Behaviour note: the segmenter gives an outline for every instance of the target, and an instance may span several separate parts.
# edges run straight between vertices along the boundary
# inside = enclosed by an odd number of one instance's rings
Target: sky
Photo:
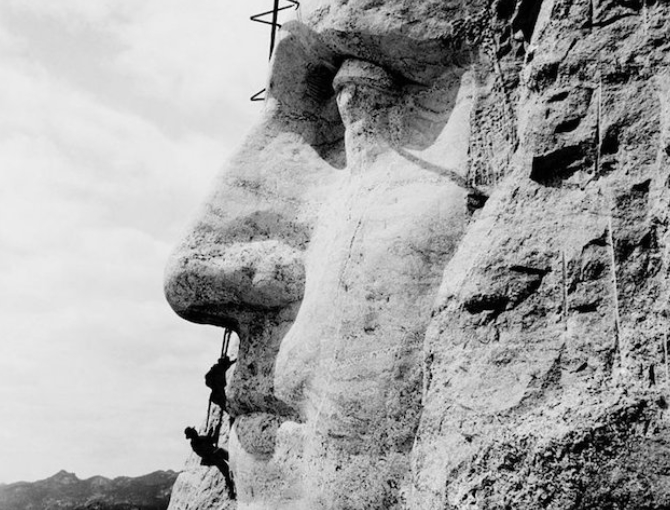
[[[171,311],[162,294],[163,271],[170,249],[178,242],[216,174],[260,113],[262,105],[247,99],[265,85],[269,27],[248,21],[250,15],[272,8],[272,0],[0,0],[0,483],[43,479],[64,468],[82,478],[93,476],[137,476],[161,469],[181,470],[190,449],[182,434],[186,425],[200,425],[206,416],[208,393],[202,377],[219,355],[221,330],[184,322]]]

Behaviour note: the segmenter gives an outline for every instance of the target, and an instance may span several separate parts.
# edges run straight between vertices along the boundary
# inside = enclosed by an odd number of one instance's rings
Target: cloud
[[[219,355],[220,332],[188,324],[174,316],[162,297],[162,275],[166,256],[210,185],[211,180],[248,125],[255,106],[245,104],[251,86],[262,79],[244,70],[250,57],[240,52],[245,34],[240,31],[241,7],[211,0],[198,1],[72,0],[11,0],[0,7],[0,166],[3,178],[0,194],[0,389],[5,419],[0,436],[0,482],[45,477],[64,467],[81,475],[138,475],[160,467],[178,469],[188,453],[180,431],[204,418],[208,396],[201,377]],[[228,114],[222,128],[218,120],[222,111]]]
[[[30,40],[35,55],[54,71],[95,88],[104,88],[108,98],[163,119],[172,129],[176,129],[177,115],[210,129],[216,126],[227,137],[239,137],[240,126],[249,123],[257,107],[247,104],[250,96],[263,86],[267,69],[268,28],[248,21],[255,8],[245,2],[221,2],[217,0],[200,0],[196,2],[181,0],[107,0],[62,2],[58,3],[47,0],[12,0],[4,13],[14,27],[20,27]]]
[[[163,222],[161,216],[180,209],[179,203],[190,203],[203,194],[221,162],[223,151],[215,139],[201,135],[186,135],[176,139],[168,137],[152,124],[135,115],[116,111],[95,101],[95,97],[72,89],[36,68],[23,73],[0,67],[0,106],[3,110],[3,117],[0,121],[1,145],[0,160],[7,185],[1,190],[4,207],[20,207],[21,217],[44,216],[40,213],[56,199],[67,209],[65,198],[72,198],[89,204],[96,216],[113,214],[116,222],[121,214],[128,223],[148,212],[154,221],[150,228],[159,228],[162,223],[173,223],[176,218]],[[28,196],[34,204],[31,208],[25,202]],[[103,210],[105,206],[114,208],[113,212]]]
[[[204,111],[212,106],[213,102],[221,98],[223,87],[227,84],[247,82],[247,73],[233,74],[230,70],[240,70],[233,59],[221,60],[222,52],[240,56],[248,66],[254,64],[248,53],[240,50],[238,32],[223,29],[225,22],[233,15],[230,3],[211,1],[196,2],[191,9],[174,9],[180,2],[173,0],[154,0],[145,3],[136,23],[124,25],[118,33],[127,46],[115,61],[120,71],[127,73],[139,88],[159,94],[164,98],[172,100],[179,107]]]
[[[106,26],[102,23],[114,15],[129,15],[129,9],[133,6],[127,1],[117,1],[105,0],[92,2],[88,0],[68,0],[68,2],[53,2],[46,0],[10,0],[9,4],[16,10],[32,13],[34,15],[53,17],[57,22],[64,24],[70,28],[76,28],[84,26],[94,26],[101,30]]]

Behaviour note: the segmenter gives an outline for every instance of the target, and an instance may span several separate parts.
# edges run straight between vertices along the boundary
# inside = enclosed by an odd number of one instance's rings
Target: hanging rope
[[[229,345],[232,332],[232,330],[225,328],[224,330],[222,346],[221,355],[220,357],[223,358],[227,353]]]
[[[209,430],[210,415],[212,402],[210,397],[208,401],[207,413],[206,424],[206,430]]]
[[[267,11],[251,16],[249,20],[256,22],[271,25],[269,53],[269,60],[271,59],[275,45],[277,30],[282,27],[278,22],[278,16],[280,11],[290,9],[294,7],[297,10],[300,6],[299,0],[285,0],[289,3],[280,7],[280,0],[274,0],[274,5],[272,10]],[[266,99],[263,95],[266,90],[265,88],[250,97],[250,101],[263,101]],[[271,16],[271,21],[262,18]]]
[[[224,329],[220,359],[222,359],[227,356],[227,352],[229,347],[232,330],[225,328]],[[211,410],[212,408],[212,394],[211,392],[209,397],[208,402],[206,422],[206,429],[209,430]],[[218,434],[217,436],[217,447],[218,445]]]

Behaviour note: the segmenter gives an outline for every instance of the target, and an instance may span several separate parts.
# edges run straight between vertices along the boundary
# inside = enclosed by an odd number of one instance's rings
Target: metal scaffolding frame
[[[256,22],[270,25],[271,28],[270,37],[269,53],[268,58],[270,61],[275,47],[277,30],[282,27],[278,22],[278,16],[281,11],[293,8],[297,10],[300,6],[299,0],[284,0],[289,3],[280,6],[281,0],[273,0],[274,4],[271,10],[256,14],[250,17],[250,20]],[[263,101],[266,99],[263,95],[266,90],[265,88],[250,97],[250,101]],[[272,18],[269,21],[262,18],[267,18],[268,17]]]

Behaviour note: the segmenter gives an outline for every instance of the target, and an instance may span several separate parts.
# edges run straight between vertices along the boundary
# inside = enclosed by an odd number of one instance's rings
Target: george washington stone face
[[[239,364],[228,388],[229,413],[236,418],[228,441],[241,509],[484,509],[670,508],[670,424],[667,401],[670,282],[670,42],[670,3],[605,0],[499,0],[470,2],[445,0],[314,0],[302,2],[299,20],[285,25],[273,59],[264,113],[242,147],[225,168],[195,223],[169,263],[165,291],[174,310],[187,320],[233,328],[240,334]]]
[[[240,338],[239,361],[228,390],[229,412],[235,419],[228,447],[238,492],[238,509],[397,508],[409,497],[411,454],[420,417],[423,380],[423,340],[445,265],[453,254],[468,220],[466,173],[470,105],[468,29],[483,2],[423,1],[302,1],[300,20],[285,24],[274,55],[265,109],[247,140],[225,167],[189,232],[168,263],[165,292],[173,309],[185,320],[235,329]]]

